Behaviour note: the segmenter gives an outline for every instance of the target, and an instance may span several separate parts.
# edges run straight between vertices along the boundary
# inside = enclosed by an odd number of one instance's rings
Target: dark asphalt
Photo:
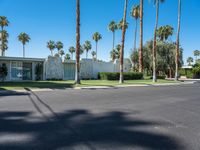
[[[4,94],[0,94],[0,150],[200,150],[200,83],[196,83],[192,85],[162,86],[136,87],[108,89],[68,90],[56,90],[52,92],[35,92]]]

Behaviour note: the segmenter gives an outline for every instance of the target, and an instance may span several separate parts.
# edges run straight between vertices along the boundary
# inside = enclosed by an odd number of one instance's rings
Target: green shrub
[[[99,79],[104,80],[119,80],[120,74],[119,72],[114,73],[106,72],[102,72],[98,74],[99,78]],[[124,80],[139,80],[143,79],[143,74],[141,73],[127,72],[128,73],[124,73]]]
[[[0,78],[2,82],[5,80],[8,74],[8,69],[6,65],[6,64],[3,63],[0,67]]]
[[[157,76],[157,79],[163,80],[166,79],[166,76],[162,75],[164,76]],[[150,79],[153,79],[152,75]]]

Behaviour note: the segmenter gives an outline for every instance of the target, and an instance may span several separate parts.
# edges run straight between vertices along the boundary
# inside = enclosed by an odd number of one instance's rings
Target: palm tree
[[[25,33],[20,33],[19,37],[18,35],[18,40],[22,43],[23,47],[23,57],[25,57],[25,47],[26,43],[28,43],[31,39],[29,35]]]
[[[125,0],[124,9],[124,13],[122,27],[122,44],[120,52],[120,77],[119,82],[121,85],[124,81],[123,74],[124,60],[124,49],[125,41],[126,27],[126,20],[127,10],[128,0]]]
[[[2,30],[4,31],[0,31],[0,36],[1,34],[0,40],[2,41],[1,46],[1,54],[2,52],[1,56],[5,56],[5,52],[8,48],[8,40],[7,40],[9,36],[9,35],[6,30]]]
[[[56,47],[55,42],[51,40],[48,42],[47,43],[47,49],[48,47],[51,52],[52,57],[53,56],[53,52]]]
[[[143,0],[140,0],[140,42],[139,57],[139,72],[143,72],[143,67],[144,69],[143,62]]]
[[[4,56],[5,50],[7,50],[8,49],[7,42],[5,44],[5,41],[7,41],[8,35],[7,37],[8,33],[6,32],[7,35],[4,36],[5,31],[4,33],[4,27],[7,27],[9,25],[9,21],[8,21],[7,17],[3,16],[0,16],[0,20],[1,32],[1,36],[5,38],[2,38],[1,41],[1,48],[0,48],[2,52],[2,56]]]
[[[65,56],[65,61],[67,61],[71,59],[70,56],[71,55],[67,53]]]
[[[192,57],[188,57],[187,60],[188,65],[191,66],[191,63],[193,63],[193,58]]]
[[[131,15],[135,20],[135,29],[134,42],[134,46],[133,50],[136,51],[136,46],[137,34],[137,30],[138,20],[140,17],[140,7],[141,6],[137,5],[133,7],[131,11]]]
[[[85,45],[84,43],[83,47],[86,52],[86,60],[88,57],[88,53],[92,48],[91,42],[89,41],[85,41]]]
[[[71,59],[73,60],[73,53],[77,52],[76,51],[75,47],[71,46],[69,49],[69,51],[71,55]]]
[[[108,28],[113,34],[113,45],[112,49],[114,50],[115,42],[115,32],[118,28],[118,26],[115,21],[111,21],[108,27]]]
[[[158,38],[159,38],[160,41],[166,41],[169,37],[170,36],[174,35],[173,34],[173,29],[174,31],[173,27],[169,26],[171,25],[167,25],[165,26],[161,26],[161,27],[157,29],[157,33],[156,33]]]
[[[96,58],[95,59],[96,55],[96,52],[94,51],[93,50],[91,54],[94,61]]]
[[[76,0],[76,67],[75,78],[75,82],[76,84],[80,84],[81,83],[80,80],[80,0]]]
[[[181,17],[181,0],[178,0],[178,28],[177,33],[176,48],[176,59],[175,60],[176,64],[175,75],[175,79],[177,82],[178,79],[179,74],[178,76],[179,63],[179,59],[180,47],[180,23],[181,19],[180,21]]]
[[[100,33],[96,32],[93,34],[93,39],[96,43],[96,60],[97,58],[97,53],[98,45],[98,41],[102,39],[102,37]]]
[[[64,46],[62,42],[60,41],[58,41],[55,46],[57,48],[58,52],[58,54],[60,50],[63,49]]]
[[[156,5],[156,19],[154,31],[154,35],[153,50],[152,49],[153,57],[153,82],[157,82],[156,69],[156,43],[157,45],[156,36],[157,38],[156,34],[158,26],[159,13],[159,9],[160,1],[161,3],[165,1],[166,0],[154,0],[154,5]]]
[[[196,56],[196,62],[198,60],[198,56],[200,56],[200,51],[199,50],[195,50],[194,53],[195,58]]]
[[[123,28],[123,18],[118,24],[118,29],[122,30]],[[129,22],[125,22],[125,29],[127,29],[129,24],[127,23]]]
[[[65,54],[64,50],[59,50],[59,52],[58,52],[61,57],[62,59]]]

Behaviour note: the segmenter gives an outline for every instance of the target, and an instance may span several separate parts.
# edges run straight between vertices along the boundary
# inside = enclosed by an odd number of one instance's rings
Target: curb
[[[59,90],[68,90],[66,89],[76,90],[93,89],[114,89],[118,88],[135,87],[142,87],[159,86],[169,86],[186,85],[193,84],[197,82],[198,81],[186,81],[188,82],[178,83],[171,83],[155,84],[145,84],[129,85],[124,85],[108,86],[97,86],[81,87],[68,88],[62,89],[47,89],[49,88],[45,89],[31,89],[31,91],[36,92],[49,92]],[[12,94],[21,93],[27,93],[27,90],[13,90],[11,91],[7,90],[3,91],[5,90],[1,91],[0,90],[0,94],[7,94],[14,93]]]

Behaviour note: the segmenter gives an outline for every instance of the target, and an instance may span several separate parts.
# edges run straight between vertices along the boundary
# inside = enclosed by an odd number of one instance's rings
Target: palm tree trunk
[[[113,33],[113,49],[111,50],[114,50],[115,46],[115,30]]]
[[[25,58],[25,45],[23,43],[23,58]]]
[[[53,50],[51,50],[51,54],[53,58]]]
[[[156,20],[154,32],[154,36],[153,47],[153,52],[152,50],[153,56],[153,82],[157,82],[156,69],[156,43],[157,45],[156,37],[156,33],[158,25],[159,10],[159,0],[156,0]]]
[[[134,51],[136,51],[136,47],[137,37],[137,19],[134,21],[136,21],[135,24],[136,22],[135,28],[134,41]]]
[[[75,82],[76,84],[80,84],[80,0],[76,0],[76,67]]]
[[[139,72],[143,72],[143,0],[140,0],[140,43],[139,58]]]
[[[96,43],[96,60],[98,60],[97,55],[98,43],[97,41]]]
[[[120,52],[120,77],[119,82],[120,84],[124,83],[123,71],[124,61],[124,52],[125,38],[126,30],[125,26],[126,20],[127,10],[128,0],[125,0],[124,9],[123,25],[122,32],[122,44]]]
[[[86,51],[86,59],[88,59],[88,51]]]
[[[179,48],[180,38],[179,40],[180,36],[180,25],[181,11],[181,0],[178,0],[178,27],[177,34],[176,49],[176,61],[175,59],[176,63],[175,79],[177,82],[178,78],[179,74],[178,75],[179,63]]]
[[[3,25],[1,28],[1,48],[0,46],[1,52],[1,56],[5,55],[4,54],[3,45],[4,44],[3,41]]]

